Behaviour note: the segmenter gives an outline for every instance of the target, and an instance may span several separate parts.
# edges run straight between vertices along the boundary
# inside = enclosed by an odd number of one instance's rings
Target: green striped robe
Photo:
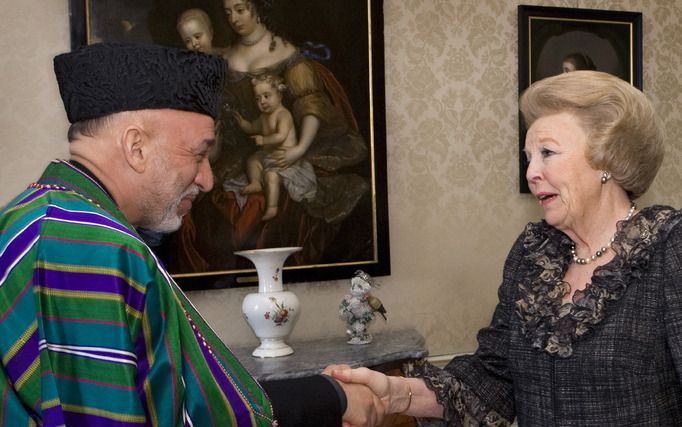
[[[265,393],[205,322],[103,189],[93,180],[66,162],[54,161],[38,181],[3,209],[0,218],[0,351],[2,366],[0,373],[0,426],[195,426],[264,426],[272,424],[272,408]]]

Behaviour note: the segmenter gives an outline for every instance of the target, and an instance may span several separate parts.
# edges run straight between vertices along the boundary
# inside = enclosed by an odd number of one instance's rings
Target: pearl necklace
[[[614,236],[610,240],[608,244],[604,246],[597,250],[595,254],[588,258],[582,258],[577,256],[576,251],[575,243],[572,244],[570,251],[573,258],[573,262],[580,265],[585,265],[590,263],[603,255],[608,251],[608,249],[615,240],[616,235],[614,232]],[[633,215],[636,209],[636,204],[631,201],[631,205],[627,215],[623,221],[628,221]]]

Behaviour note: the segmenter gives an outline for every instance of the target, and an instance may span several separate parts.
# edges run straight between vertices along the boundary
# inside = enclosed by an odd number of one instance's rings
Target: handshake
[[[343,416],[343,427],[375,426],[381,423],[385,415],[395,413],[424,417],[442,417],[443,409],[436,401],[435,394],[427,387],[422,379],[391,376],[366,368],[357,368],[353,369],[347,365],[330,365],[321,373],[335,378],[347,396],[347,409]]]

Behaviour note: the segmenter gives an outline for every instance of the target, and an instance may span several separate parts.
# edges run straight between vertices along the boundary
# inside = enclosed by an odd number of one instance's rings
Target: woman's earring
[[[602,171],[601,178],[601,183],[604,184],[611,178],[611,174],[610,173],[606,171]]]

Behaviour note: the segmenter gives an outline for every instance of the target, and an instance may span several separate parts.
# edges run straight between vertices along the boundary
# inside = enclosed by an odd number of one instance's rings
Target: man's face
[[[213,118],[196,113],[173,110],[156,110],[152,112],[154,125],[151,135],[153,154],[146,176],[144,188],[139,195],[146,198],[142,201],[142,212],[143,220],[140,226],[155,231],[165,233],[177,230],[181,225],[182,217],[190,211],[194,200],[200,192],[209,192],[213,185],[213,177],[208,158],[209,149],[215,142]]]

